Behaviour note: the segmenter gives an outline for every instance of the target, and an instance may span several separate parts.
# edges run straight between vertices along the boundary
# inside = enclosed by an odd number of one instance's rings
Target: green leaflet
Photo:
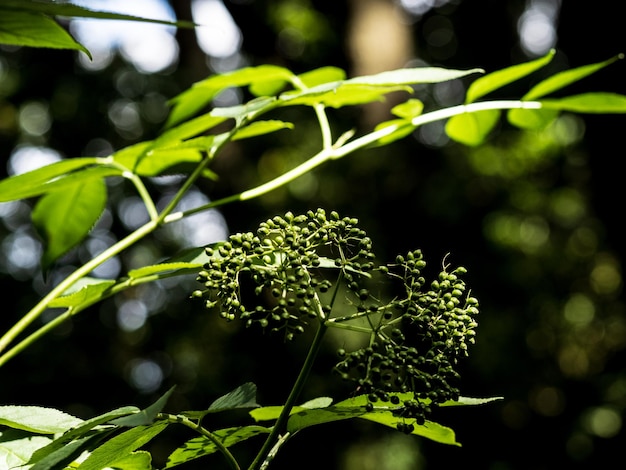
[[[196,83],[189,89],[178,95],[169,102],[174,106],[166,124],[167,129],[191,117],[209,104],[218,93],[227,88],[257,85],[256,92],[264,91],[259,89],[261,83],[272,83],[292,80],[295,76],[287,69],[282,67],[266,65],[255,67],[248,67],[224,74],[215,75]]]
[[[55,409],[33,406],[0,406],[0,424],[12,428],[42,434],[50,434],[61,433],[81,424],[82,420],[70,415]]]
[[[84,46],[79,43],[64,29],[53,19],[41,13],[35,11],[31,12],[30,11],[8,10],[4,6],[0,6],[0,43],[17,46],[40,47],[59,49],[67,49],[78,50],[84,52],[91,57],[90,53]]]
[[[497,123],[502,113],[498,110],[486,110],[473,113],[466,113],[455,116],[448,120],[445,127],[445,131],[450,138],[469,146],[477,146],[481,144]]]
[[[123,416],[110,421],[110,424],[121,426],[125,426],[132,427],[149,425],[153,423],[158,415],[165,406],[175,387],[172,387],[156,401],[151,405],[141,411]]]
[[[294,124],[277,120],[268,120],[266,121],[259,121],[253,122],[246,126],[239,129],[234,136],[232,140],[240,140],[270,133],[284,129],[294,129]]]
[[[214,453],[219,450],[215,443],[205,437],[197,437],[187,441],[183,445],[172,452],[168,458],[165,468],[171,468],[198,458]],[[236,427],[217,430],[211,434],[222,443],[226,448],[243,441],[261,434],[270,434],[270,429],[265,427],[254,425]]]
[[[543,80],[531,88],[529,92],[522,97],[523,100],[535,100],[563,88],[568,85],[576,82],[590,75],[623,58],[624,54],[620,54],[605,61],[587,65],[564,71],[557,73]]]
[[[35,452],[30,459],[29,464],[37,463],[48,456],[56,453],[68,446],[70,442],[88,435],[93,430],[99,426],[119,417],[137,413],[140,411],[137,407],[131,406],[127,406],[105,413],[101,415],[84,421],[64,433],[56,439]]]
[[[84,158],[75,158],[64,160],[39,168],[35,170],[10,177],[0,181],[0,202],[5,202],[39,196],[51,190],[57,189],[61,189],[65,183],[72,184],[76,181],[66,179],[75,172],[81,173],[80,178],[85,177],[85,174],[76,170],[81,170],[85,171],[86,168],[102,163],[102,159],[90,157]],[[118,170],[114,170],[108,169],[107,174],[112,171],[118,174],[122,173]],[[96,176],[101,177],[104,175],[97,175]]]
[[[136,450],[143,446],[159,434],[168,426],[168,422],[158,422],[151,425],[135,427],[106,441],[104,444],[94,450],[78,468],[81,470],[99,470],[109,467],[115,467],[116,462],[123,461]]]
[[[179,27],[194,27],[193,23],[182,21],[171,22],[144,18],[111,12],[95,11],[73,4],[48,1],[4,0],[0,3],[0,44],[7,44],[17,46],[35,47],[76,50],[84,52],[91,58],[89,50],[79,43],[62,27],[52,18],[56,16],[124,20],[166,24]]]
[[[58,446],[54,450],[39,457],[40,452],[46,450],[56,443],[56,440],[50,444],[35,452],[28,463],[32,465],[29,470],[55,470],[59,468],[64,468],[75,460],[85,451],[95,446],[107,434],[101,430],[100,432],[84,436],[65,443]]]
[[[79,182],[66,188],[62,191],[56,191],[48,193],[38,201],[32,213],[32,220],[45,242],[45,250],[42,260],[42,265],[46,267],[81,242],[92,229],[105,207],[107,198],[106,186],[103,180],[99,179],[87,183]]]
[[[48,305],[50,308],[67,307],[77,307],[83,305],[89,305],[94,303],[104,297],[105,292],[116,283],[116,281],[89,277],[85,277],[80,279],[69,289],[61,296],[51,301]]]
[[[623,58],[623,53],[602,62],[591,64],[560,72],[549,77],[543,80],[531,88],[532,89],[521,98],[524,100],[535,100],[561,89],[568,85],[580,80]],[[510,123],[518,127],[526,129],[540,129],[544,128],[554,120],[559,114],[559,110],[551,109],[530,110],[518,109],[508,110],[507,118]]]
[[[346,74],[344,70],[336,67],[327,66],[312,70],[298,75],[298,79],[308,88],[316,86],[325,83],[346,80]]]
[[[462,445],[456,441],[456,437],[453,430],[438,423],[427,420],[423,425],[415,425],[411,434],[416,435],[443,444],[457,446]],[[395,429],[398,423],[404,422],[401,418],[397,418],[390,412],[373,412],[364,414],[360,418],[378,423]],[[406,420],[407,424],[412,420]]]
[[[152,461],[152,457],[150,453],[146,451],[136,451],[129,454],[125,457],[119,460],[114,463],[115,469],[122,470],[153,470]]]
[[[48,437],[42,436],[37,436],[13,429],[0,430],[0,468],[7,469],[19,468],[26,464],[30,459],[32,454],[42,447],[48,444],[52,440]]]
[[[553,50],[544,56],[538,59],[528,62],[511,66],[488,74],[475,80],[469,87],[466,96],[465,104],[474,102],[478,99],[490,93],[524,77],[543,67],[551,61],[556,51]]]
[[[541,100],[542,105],[545,109],[568,111],[580,113],[607,114],[616,113],[626,113],[626,96],[614,93],[592,92],[562,98]]]
[[[393,415],[392,410],[399,406],[384,403],[374,407],[374,411],[368,412],[365,407],[368,402],[367,395],[360,395],[332,405],[330,399],[323,398],[295,407],[291,411],[287,426],[288,431],[295,432],[311,426],[347,419],[358,418],[369,420],[393,428],[403,420]],[[452,445],[459,445],[452,430],[433,421],[427,421],[423,426],[415,426],[412,434],[427,438],[440,443]],[[250,415],[257,421],[276,420],[282,411],[283,406],[270,406],[251,410]],[[480,398],[460,397],[458,401],[450,401],[439,405],[443,407],[456,406],[469,406],[485,404],[502,398],[499,397]],[[392,393],[389,395],[396,395],[402,400],[414,398],[412,393]]]

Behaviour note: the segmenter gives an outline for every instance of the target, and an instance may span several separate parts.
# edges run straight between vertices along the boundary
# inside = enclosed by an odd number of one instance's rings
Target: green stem
[[[172,415],[164,413],[160,413],[157,417],[163,418],[172,423],[180,423],[194,430],[211,441],[225,457],[230,467],[234,470],[240,470],[240,467],[233,455],[217,436],[212,433],[201,425],[200,422],[197,423],[182,415]]]
[[[0,352],[4,351],[8,345],[48,308],[48,304],[54,299],[62,294],[77,281],[92,271],[101,264],[119,253],[147,235],[156,229],[158,225],[156,221],[151,221],[130,234],[77,269],[55,287],[44,297],[24,316],[0,338]],[[7,362],[5,356],[0,356],[0,366]]]
[[[260,469],[277,442],[281,439],[281,435],[285,432],[288,419],[293,408],[304,386],[319,350],[325,333],[327,329],[326,324],[320,323],[304,363],[279,416],[263,446],[250,466],[248,470],[256,470]]]
[[[125,172],[124,176],[131,180],[135,187],[145,206],[150,218],[150,220],[155,221],[158,217],[158,213],[157,209],[142,180],[138,176],[134,174],[129,172]]]
[[[376,142],[382,138],[392,134],[405,124],[397,124],[383,128],[360,137],[343,145],[324,148],[315,155],[298,166],[265,183],[235,195],[220,199],[187,211],[171,214],[164,220],[168,222],[181,219],[190,215],[238,201],[246,201],[266,194],[308,173],[329,160],[341,158]],[[461,114],[493,109],[540,109],[542,104],[538,102],[510,100],[512,101],[498,101],[473,103],[435,111],[414,118],[410,123],[415,127],[440,120],[446,119]]]

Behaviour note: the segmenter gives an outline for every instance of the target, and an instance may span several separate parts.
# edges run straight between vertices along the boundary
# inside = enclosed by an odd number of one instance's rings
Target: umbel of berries
[[[412,423],[423,424],[429,413],[442,402],[459,399],[458,381],[460,377],[456,370],[459,359],[467,355],[468,345],[474,343],[476,323],[475,317],[478,312],[478,301],[466,293],[466,286],[461,277],[466,271],[462,266],[449,271],[446,265],[437,278],[428,285],[421,273],[426,264],[418,250],[396,258],[396,263],[377,269],[391,282],[400,283],[403,295],[387,303],[370,303],[366,310],[378,312],[382,320],[373,328],[369,347],[349,353],[341,352],[342,359],[335,368],[343,378],[357,382],[359,387],[368,397],[368,409],[372,410],[379,403],[392,407],[396,416],[409,419],[400,423],[398,428],[408,433],[412,431]]]
[[[457,365],[474,339],[479,302],[469,295],[462,277],[466,269],[459,267],[452,269],[445,263],[436,280],[427,283],[422,273],[426,264],[419,249],[397,257],[394,263],[375,267],[371,241],[357,225],[358,220],[319,210],[296,216],[291,213],[262,222],[257,231],[232,235],[227,241],[205,249],[209,259],[196,279],[204,286],[192,295],[202,299],[208,309],[217,309],[225,320],[243,319],[247,327],[257,325],[264,330],[281,333],[286,340],[291,340],[313,322],[323,329],[334,327],[369,336],[368,346],[349,352],[341,350],[341,359],[335,368],[343,379],[356,382],[356,388],[368,396],[367,409],[371,411],[381,403],[399,417],[399,430],[411,432],[414,424],[423,424],[429,413],[442,402],[459,399]],[[391,291],[394,298],[385,299]]]
[[[196,279],[204,285],[204,290],[196,290],[192,296],[204,299],[206,308],[218,308],[222,317],[228,320],[240,319],[245,321],[247,326],[258,325],[273,332],[282,332],[287,341],[303,331],[310,321],[316,319],[323,322],[328,319],[330,306],[322,303],[322,296],[333,287],[332,279],[343,278],[345,273],[364,273],[373,268],[371,248],[371,242],[363,230],[358,228],[356,218],[341,217],[334,211],[328,215],[321,209],[296,216],[288,212],[284,217],[277,216],[260,224],[256,232],[240,233],[230,236],[228,241],[205,249],[210,259]]]

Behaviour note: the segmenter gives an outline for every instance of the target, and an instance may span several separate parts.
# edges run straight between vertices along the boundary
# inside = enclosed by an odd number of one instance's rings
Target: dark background
[[[274,468],[399,469],[441,469],[466,465],[489,470],[568,468],[575,469],[619,467],[625,438],[626,376],[624,372],[626,325],[621,283],[609,290],[593,280],[607,266],[620,276],[624,250],[622,172],[624,116],[584,115],[584,134],[571,145],[545,144],[546,137],[514,130],[503,124],[484,147],[472,150],[458,144],[430,145],[417,135],[384,148],[363,151],[314,171],[318,189],[304,198],[286,189],[250,202],[226,206],[221,211],[231,231],[251,231],[260,221],[279,213],[321,207],[359,218],[383,261],[410,249],[421,248],[434,270],[444,255],[469,269],[468,284],[481,303],[477,344],[462,369],[462,395],[503,397],[502,401],[482,407],[439,411],[435,420],[453,428],[464,447],[450,448],[362,422],[331,424],[304,431],[283,449],[274,463]],[[280,404],[296,374],[306,343],[285,344],[234,324],[226,325],[186,298],[195,284],[191,278],[181,285],[159,284],[167,299],[138,332],[126,333],[115,324],[116,300],[107,300],[35,344],[0,370],[0,403],[54,406],[84,418],[127,404],[148,405],[172,385],[178,385],[169,406],[172,411],[205,408],[218,396],[249,380],[258,384],[260,404]],[[98,73],[82,70],[71,51],[0,49],[5,69],[19,77],[17,86],[0,97],[1,110],[16,109],[31,99],[53,103],[60,90],[73,89],[76,111],[56,117],[42,143],[70,157],[82,156],[93,138],[106,139],[114,149],[156,136],[162,123],[145,120],[143,135],[129,140],[106,119],[107,104],[121,95],[114,85],[122,70],[141,75],[120,58]],[[243,34],[242,52],[251,66],[268,63],[286,66],[298,73],[331,64],[354,74],[360,64],[348,45],[355,12],[370,2],[280,2],[260,1],[224,2]],[[396,27],[410,32],[409,61],[461,69],[479,67],[489,72],[531,59],[520,50],[517,24],[526,2],[456,0],[428,10],[421,18],[406,14]],[[608,59],[625,50],[622,19],[610,2],[562,2],[557,23],[557,57],[546,73]],[[308,156],[318,136],[308,137],[310,115],[295,109],[286,115],[296,123],[296,132],[239,144],[214,163],[221,181],[201,188],[214,200],[260,183],[264,155],[272,149],[288,163]],[[182,48],[177,68],[143,77],[144,89],[170,97],[213,72],[190,30],[177,33]],[[278,5],[293,3],[322,18],[325,34],[306,43],[300,54],[286,54],[277,38],[282,26],[271,19]],[[0,325],[4,332],[37,301],[36,281],[4,271],[0,276],[4,300]],[[513,221],[540,221],[548,230],[547,241],[531,249],[520,239],[494,237],[489,228],[505,214]],[[325,394],[343,399],[350,391],[330,376],[335,344],[327,343],[302,400]],[[625,92],[625,64],[621,61],[565,90],[569,93],[597,91]],[[139,357],[160,365],[165,377],[157,390],[141,391],[129,378],[129,366]],[[453,28],[457,49],[447,54],[428,46],[426,26],[432,17],[445,18]],[[567,321],[564,309],[569,299],[581,295],[593,303],[593,320],[577,324]],[[356,125],[365,128],[370,110],[354,109],[330,113],[338,133]],[[0,155],[6,160],[16,146],[28,140],[16,124],[0,128]],[[573,194],[583,210],[575,217],[563,220],[552,209],[559,196]],[[146,242],[156,259],[176,251],[176,243],[156,239]],[[571,249],[580,228],[592,233],[595,243],[583,253]],[[519,98],[538,77],[507,87],[500,96]],[[507,164],[495,174],[486,164],[487,155],[496,154]],[[156,457],[182,438],[172,433],[154,449]],[[188,2],[172,3],[182,20],[190,17]],[[438,105],[429,88],[420,97],[429,107]],[[226,468],[218,455],[203,463]],[[110,230],[122,236],[124,228],[115,221]],[[0,239],[9,235],[10,228],[0,225]],[[124,189],[116,188],[115,198],[124,198]]]

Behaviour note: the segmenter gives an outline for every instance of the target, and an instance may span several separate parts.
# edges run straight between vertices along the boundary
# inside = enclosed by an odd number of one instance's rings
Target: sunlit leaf
[[[399,85],[377,86],[354,83],[356,84],[341,84],[338,86],[330,84],[326,84],[311,88],[303,92],[291,92],[283,93],[279,98],[287,105],[306,105],[311,106],[321,103],[328,107],[339,108],[346,106],[358,105],[372,102],[383,101],[387,94],[398,91],[413,92],[411,87],[404,85]]]
[[[292,123],[276,120],[270,120],[266,121],[259,121],[253,122],[246,126],[239,129],[233,138],[233,140],[240,140],[270,133],[284,129],[292,129],[295,127]]]
[[[415,99],[410,99],[395,106],[391,109],[391,113],[400,118],[410,120],[422,114],[424,106],[423,102],[419,100]]]
[[[114,462],[113,467],[117,470],[153,470],[152,461],[152,456],[149,452],[145,451],[136,451],[123,458]]]
[[[171,468],[198,458],[214,453],[219,450],[215,443],[205,437],[196,437],[184,443],[183,445],[172,452],[168,458],[165,468]],[[212,433],[214,437],[220,441],[223,446],[228,447],[261,434],[268,434],[271,429],[260,426],[253,425],[241,427],[231,428],[218,430]]]
[[[468,406],[473,406],[482,405],[502,400],[504,397],[466,397],[462,396],[457,400],[448,400],[438,405],[441,407],[445,407]]]
[[[158,422],[151,425],[135,427],[108,440],[102,445],[94,450],[80,466],[80,470],[100,470],[107,467],[114,467],[115,462],[123,459],[147,443],[159,434],[168,426],[168,422]]]
[[[129,170],[133,171],[138,164],[147,154],[153,148],[154,142],[148,141],[146,142],[142,142],[120,149],[111,156],[112,159]]]
[[[592,92],[560,98],[540,100],[542,107],[549,109],[582,113],[599,114],[626,113],[626,96],[614,93],[598,92]]]
[[[60,439],[55,440],[49,445],[35,452],[32,456],[28,464],[33,464],[28,470],[54,470],[65,467],[73,462],[85,451],[98,444],[105,432],[100,432],[85,436],[69,441],[64,441],[52,450],[40,456],[39,454],[46,451]]]
[[[164,174],[181,172],[183,171],[175,171],[187,164],[195,164],[201,161],[206,155],[206,146],[210,144],[211,138],[207,137],[199,141],[163,148],[155,149],[147,153],[137,166],[134,171],[137,175],[150,177],[159,176]]]
[[[13,429],[4,429],[0,431],[0,468],[5,469],[19,469],[29,461],[33,453],[50,443],[51,439],[48,437],[36,435]]]
[[[170,101],[173,106],[165,127],[170,127],[187,119],[208,105],[218,93],[228,88],[247,86],[254,84],[287,80],[291,80],[293,75],[287,68],[269,65],[264,65],[256,67],[246,67],[235,71],[213,76],[196,83],[189,89],[178,95]]]
[[[445,426],[428,420],[422,425],[415,424],[411,435],[416,435],[439,443],[456,446],[461,446],[456,440],[455,431]],[[411,423],[411,420],[402,419],[395,416],[390,412],[375,412],[363,414],[360,418],[387,426],[395,429],[398,423]]]
[[[523,129],[534,130],[544,129],[559,116],[560,112],[555,110],[541,109],[512,109],[507,112],[507,119],[511,124]]]
[[[339,68],[327,66],[329,67],[323,67],[306,72],[298,75],[298,79],[307,87],[313,87],[325,83],[341,81],[346,79],[346,75],[345,71]]]
[[[48,191],[50,182],[68,174],[78,169],[99,163],[101,159],[95,158],[74,158],[72,159],[62,160],[28,172],[6,178],[0,182],[0,202],[4,202],[38,196]]]
[[[0,43],[9,45],[42,48],[64,49],[77,50],[84,52],[91,57],[90,53],[84,46],[79,43],[62,27],[53,19],[43,14],[37,12],[21,11],[15,11],[0,7]]]
[[[287,430],[292,433],[309,427],[336,421],[361,417],[366,413],[365,407],[358,407],[354,408],[330,406],[331,407],[310,410],[306,409],[300,409],[296,412],[290,415],[287,426]]]
[[[215,108],[211,111],[211,115],[226,118],[231,118],[238,120],[247,117],[253,113],[258,113],[262,111],[270,109],[277,100],[273,97],[261,97],[252,100],[244,104],[228,107],[219,107]]]
[[[36,463],[48,456],[69,445],[70,442],[83,436],[89,433],[98,426],[120,417],[136,413],[140,411],[137,407],[129,406],[113,410],[103,414],[84,421],[64,433],[59,437],[45,446],[35,452],[29,462],[31,464]]]
[[[43,434],[50,434],[61,433],[81,424],[82,420],[68,414],[55,409],[35,406],[0,406],[0,425],[31,432]]]
[[[61,296],[51,301],[48,305],[50,308],[67,307],[77,307],[84,304],[92,304],[104,297],[104,293],[112,286],[114,285],[116,281],[104,279],[88,277],[83,277],[77,282]]]
[[[556,52],[552,49],[548,54],[538,59],[528,62],[508,67],[488,74],[475,80],[469,87],[466,96],[465,103],[471,103],[488,94],[528,75],[549,63]]]
[[[254,409],[248,412],[255,421],[263,421],[274,420],[278,418],[284,407],[282,406],[267,406]],[[332,398],[326,397],[319,397],[308,401],[298,406],[293,407],[290,412],[290,416],[297,413],[313,409],[326,408],[332,404]]]
[[[605,61],[587,65],[564,71],[555,74],[543,80],[531,88],[529,92],[522,97],[523,100],[534,100],[554,92],[568,85],[578,81],[594,73],[624,57],[622,53]]]
[[[128,272],[129,278],[135,280],[147,277],[172,275],[174,273],[182,275],[185,274],[197,274],[198,269],[208,262],[209,259],[204,248],[200,247],[186,250],[179,254],[161,263],[153,265],[148,265]]]
[[[480,145],[498,122],[501,112],[498,110],[485,110],[472,113],[466,113],[454,116],[447,121],[445,128],[446,133],[451,139],[469,146],[475,146]]]
[[[91,230],[102,213],[106,205],[107,195],[106,184],[101,180],[94,180],[87,184],[79,183],[59,191],[50,192],[39,200],[32,213],[32,221],[45,241],[45,249],[42,261],[42,266],[48,266],[83,240]]]
[[[171,142],[179,142],[206,132],[211,129],[224,122],[228,118],[215,116],[208,113],[206,113],[170,129],[161,134],[154,142],[155,147],[159,147]]]
[[[384,72],[374,75],[355,77],[343,83],[353,85],[357,84],[362,85],[382,86],[405,85],[432,83],[438,83],[461,78],[476,73],[485,73],[482,69],[459,70],[433,67],[419,67],[415,68],[407,68]]]
[[[394,141],[404,138],[412,133],[416,127],[411,122],[404,119],[393,119],[395,120],[386,121],[379,124],[375,127],[375,131],[387,128],[393,128],[395,129],[377,140],[374,145],[386,145]]]

